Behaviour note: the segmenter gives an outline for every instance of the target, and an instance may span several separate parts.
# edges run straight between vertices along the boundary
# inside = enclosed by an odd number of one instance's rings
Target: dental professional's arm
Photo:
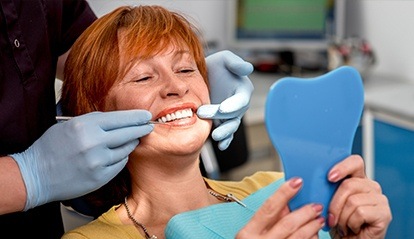
[[[152,132],[154,126],[148,123],[152,116],[148,111],[140,110],[128,110],[130,111],[95,112],[76,117],[64,123],[58,123],[49,128],[42,136],[23,152],[10,155],[1,161],[0,192],[2,196],[0,200],[0,213],[5,213],[30,209],[49,202],[70,199],[86,194],[102,186],[118,174],[127,162],[128,156],[139,143],[140,138]]]
[[[9,156],[0,157],[0,210],[0,215],[1,215],[13,212],[22,211],[24,208],[26,200],[26,192],[23,179],[20,172],[19,168],[16,162]]]
[[[14,212],[23,211],[25,207],[27,194],[26,193],[26,189],[20,169],[16,161],[12,157],[8,156],[3,156],[5,157],[0,157],[0,195],[2,195],[0,198],[0,215]],[[56,70],[56,78],[63,80],[64,65],[70,50],[69,50],[59,57],[58,60]]]
[[[253,72],[253,67],[251,63],[245,61],[230,51],[224,50],[211,55],[206,58],[210,88],[211,105],[206,105],[202,106],[198,109],[197,114],[200,118],[210,119],[214,119],[214,123],[217,127],[212,133],[212,137],[215,141],[219,141],[218,147],[221,151],[227,149],[233,138],[234,133],[236,132],[246,111],[249,107],[250,99],[254,89],[253,84],[247,76]]]

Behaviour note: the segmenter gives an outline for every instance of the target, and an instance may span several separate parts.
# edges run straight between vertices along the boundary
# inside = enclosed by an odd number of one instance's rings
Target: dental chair
[[[247,143],[247,136],[243,118],[242,119],[238,129],[234,134],[234,138],[227,149],[223,151],[218,148],[218,142],[213,140],[211,137],[211,133],[206,143],[202,149],[201,156],[201,163],[200,167],[203,174],[203,176],[213,179],[222,179],[222,175],[244,164],[248,161],[249,157],[249,149]],[[204,154],[205,151],[209,151],[207,152]]]

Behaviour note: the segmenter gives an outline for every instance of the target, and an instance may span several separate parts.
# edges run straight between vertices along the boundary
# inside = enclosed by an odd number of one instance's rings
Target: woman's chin
[[[185,133],[183,132],[179,134],[171,134],[164,136],[151,134],[141,139],[140,138],[140,142],[135,151],[139,154],[141,152],[146,151],[146,155],[150,151],[152,151],[154,155],[164,154],[168,156],[169,155],[180,155],[184,156],[190,154],[199,153],[205,142],[209,134],[203,134],[194,132],[190,133]]]
[[[206,140],[202,140],[201,137],[191,138],[193,137],[189,137],[185,139],[176,139],[168,145],[169,150],[173,153],[177,154],[181,154],[183,155],[195,153],[200,151],[203,146]]]

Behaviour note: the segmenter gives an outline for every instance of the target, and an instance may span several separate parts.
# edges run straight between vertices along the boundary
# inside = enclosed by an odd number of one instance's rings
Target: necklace
[[[133,222],[135,226],[140,228],[144,231],[146,239],[157,239],[157,236],[155,235],[150,235],[145,225],[139,222],[133,217],[129,209],[127,202],[127,197],[125,197],[125,201],[124,203],[127,213],[129,219]],[[244,207],[246,207],[246,205],[236,197],[233,194],[229,193],[226,195],[221,194],[212,190],[213,189],[209,189],[208,191],[210,195],[214,196],[215,197],[220,200],[228,202],[235,202]]]
[[[153,235],[151,237],[145,225],[137,221],[132,215],[129,209],[127,202],[127,197],[125,197],[125,201],[124,203],[129,219],[133,222],[136,227],[140,227],[144,232],[147,239],[157,239],[157,236]]]

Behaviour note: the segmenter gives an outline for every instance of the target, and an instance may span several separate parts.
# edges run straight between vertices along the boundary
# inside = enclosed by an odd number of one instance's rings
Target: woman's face
[[[156,124],[152,133],[140,139],[140,143],[134,152],[140,155],[151,155],[158,154],[179,155],[197,152],[203,145],[210,132],[211,126],[211,121],[199,119],[196,114],[197,109],[202,105],[210,103],[208,88],[203,78],[199,72],[195,61],[190,53],[187,49],[178,49],[172,46],[161,53],[151,58],[145,59],[139,59],[121,81],[118,82],[111,88],[105,101],[105,111],[135,109],[145,109],[152,113],[152,120],[165,122],[167,124]]]

